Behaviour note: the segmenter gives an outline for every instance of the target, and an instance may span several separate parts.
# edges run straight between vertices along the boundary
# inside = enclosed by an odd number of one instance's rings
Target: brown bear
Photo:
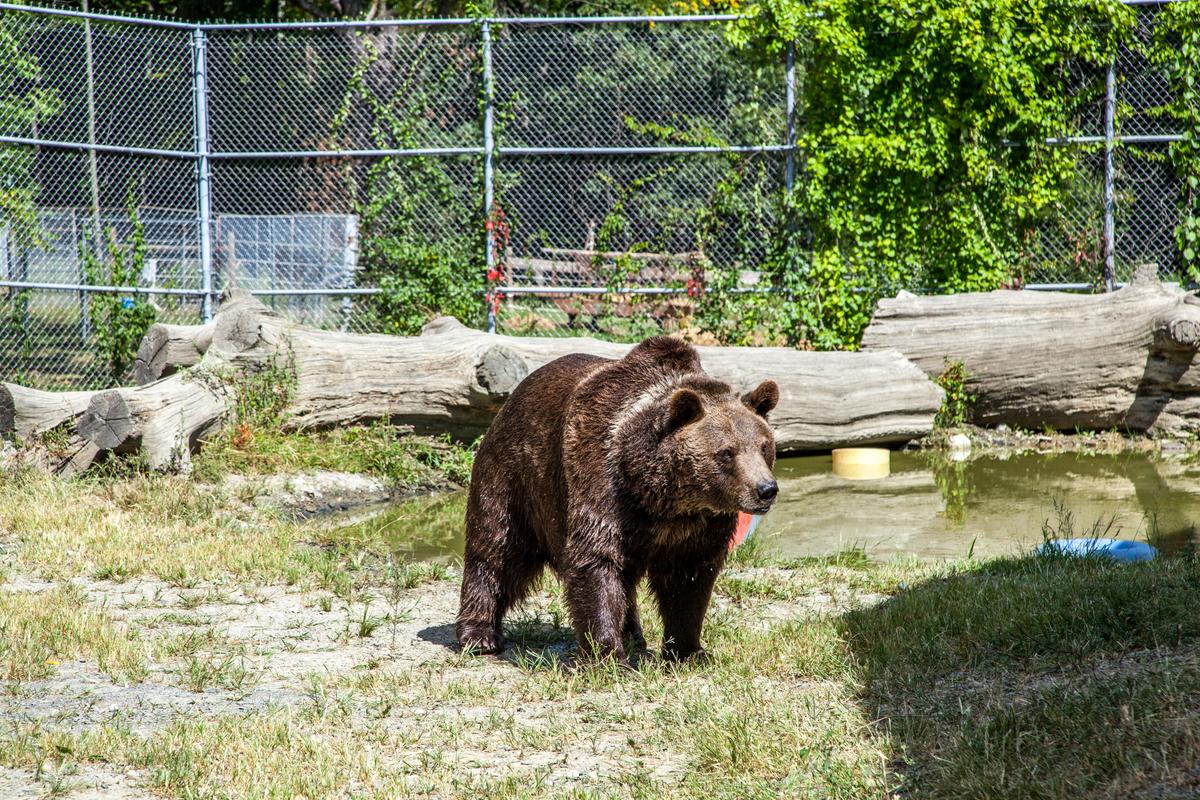
[[[562,357],[531,373],[515,390],[494,419],[479,448],[473,468],[467,511],[464,573],[455,635],[465,650],[490,654],[504,649],[501,625],[506,612],[522,599],[548,563],[560,578],[576,636],[583,652],[627,662],[624,636],[638,649],[646,647],[635,601],[638,583],[646,575],[664,622],[664,657],[681,659],[703,654],[700,633],[713,586],[727,554],[738,512],[763,513],[771,506],[779,489],[772,473],[775,455],[773,434],[765,419],[778,402],[779,386],[767,380],[743,397],[704,373],[695,349],[676,338],[654,337],[635,347],[620,361],[579,354]]]

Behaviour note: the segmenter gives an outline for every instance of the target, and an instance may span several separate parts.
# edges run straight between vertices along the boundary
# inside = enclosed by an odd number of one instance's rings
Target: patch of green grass
[[[1177,646],[1200,638],[1200,616],[1192,612],[1200,606],[1200,562],[1191,557],[1121,565],[1105,559],[1028,557],[985,562],[916,583],[876,606],[847,613],[841,623],[867,679],[881,687],[922,684],[950,671],[988,667],[1000,668],[1030,662],[1056,667],[1087,656],[1163,646]]]
[[[473,449],[453,443],[447,438],[433,438],[414,435],[387,423],[377,423],[370,426],[339,428],[322,431],[283,432],[279,427],[231,427],[208,441],[193,463],[197,477],[216,482],[228,474],[272,474],[320,469],[373,475],[404,486],[418,487],[441,485],[447,480],[460,485],[468,484],[473,460]]]
[[[736,574],[725,573],[720,578],[716,587],[717,593],[726,597],[736,603],[743,604],[755,599],[762,600],[787,601],[803,596],[804,590],[792,582],[789,575],[778,572],[761,570],[756,572]]]
[[[916,796],[943,798],[974,797],[1191,797],[1200,784],[1194,768],[1200,759],[1200,669],[1195,662],[1180,666],[1167,661],[1110,675],[1076,674],[1049,688],[1030,687],[1021,692],[1019,703],[1002,695],[985,701],[970,697],[963,705],[950,704],[930,717],[938,722],[898,719],[890,724],[920,755],[908,782]]]
[[[187,688],[196,692],[203,692],[215,687],[241,692],[249,688],[257,681],[257,675],[248,666],[245,656],[239,653],[226,652],[190,655],[180,667],[178,672],[181,683]]]
[[[59,662],[70,659],[93,658],[105,673],[118,680],[138,681],[145,677],[145,647],[136,635],[120,628],[105,614],[88,606],[86,598],[77,587],[67,585],[43,591],[0,591],[0,677],[7,681],[29,681],[48,677]]]

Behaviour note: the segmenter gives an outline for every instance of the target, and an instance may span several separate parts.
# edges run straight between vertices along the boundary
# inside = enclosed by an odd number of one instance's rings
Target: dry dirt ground
[[[660,703],[652,687],[638,687],[615,708],[610,688],[572,667],[573,644],[554,585],[540,592],[515,616],[516,645],[500,658],[461,656],[454,647],[452,623],[457,605],[457,571],[452,567],[422,585],[347,602],[326,591],[281,586],[208,582],[182,588],[145,576],[121,582],[77,578],[49,582],[11,571],[0,591],[35,597],[75,587],[88,607],[107,617],[117,637],[133,642],[144,656],[145,671],[133,678],[104,671],[93,654],[51,660],[46,678],[6,681],[0,697],[0,725],[25,737],[65,737],[75,742],[114,735],[157,740],[203,720],[285,719],[303,730],[364,747],[380,762],[351,777],[334,775],[327,787],[332,794],[375,795],[370,782],[440,796],[458,794],[460,778],[501,779],[547,791],[636,779],[646,786],[670,785],[694,757],[686,742],[662,740],[652,731]],[[165,785],[152,759],[93,763],[93,747],[68,744],[58,756],[29,767],[0,770],[0,797],[143,798],[159,796]],[[727,574],[737,598],[717,597],[712,613],[717,617],[740,616],[753,605],[753,625],[762,629],[876,599],[873,594],[813,592],[796,597],[780,588],[790,581],[786,570],[746,566]],[[210,775],[192,775],[201,796],[234,796],[249,785],[219,764]],[[770,599],[755,602],[756,591]]]

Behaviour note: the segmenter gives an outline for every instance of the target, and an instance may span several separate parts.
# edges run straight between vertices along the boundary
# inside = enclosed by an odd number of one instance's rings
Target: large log
[[[145,385],[173,374],[179,370],[199,363],[211,342],[213,327],[212,322],[201,325],[181,325],[158,323],[151,326],[143,338],[134,363],[134,378],[139,385]]]
[[[504,400],[527,374],[556,357],[579,352],[620,359],[631,346],[589,339],[532,339],[486,334],[444,317],[429,324],[419,337],[361,335],[311,329],[291,323],[243,292],[227,298],[211,323],[203,326],[155,326],[144,341],[139,366],[142,377],[168,375],[145,385],[103,391],[56,394],[10,386],[0,393],[0,426],[27,434],[74,421],[75,434],[58,471],[76,473],[107,454],[139,452],[156,469],[187,469],[202,436],[226,417],[245,376],[255,373],[288,385],[284,425],[295,430],[384,420],[411,425],[419,431],[470,438],[483,432]],[[849,444],[902,442],[929,433],[943,393],[915,366],[896,353],[810,353],[781,348],[700,348],[701,359],[708,371],[743,392],[767,377],[779,382],[782,397],[773,415],[780,450],[823,449]]]
[[[66,423],[75,421],[86,409],[92,396],[92,392],[82,391],[54,392],[33,389],[10,383],[0,384],[0,433],[14,433],[23,438],[43,433]]]
[[[418,338],[349,334],[295,326],[259,304],[250,302],[218,315],[208,355],[246,370],[286,362],[295,372],[296,384],[286,423],[293,428],[325,427],[384,419],[407,424],[422,432],[448,432],[467,439],[483,432],[504,399],[528,373],[559,356],[580,352],[620,359],[631,346],[585,338],[534,339],[496,335],[470,329],[447,317],[433,321]],[[849,444],[903,442],[929,433],[943,393],[920,371],[897,353],[814,353],[782,348],[698,347],[706,371],[744,391],[769,377],[779,382],[782,398],[772,417],[780,450],[824,449]]]
[[[227,411],[229,400],[225,387],[211,376],[198,370],[177,374],[143,387],[114,389],[95,393],[77,425],[76,432],[80,438],[94,445],[97,451],[129,452],[140,451],[150,467],[160,470],[185,471],[190,467],[190,455],[198,445],[199,438],[222,418]]]
[[[1032,428],[1189,432],[1200,431],[1200,371],[1192,367],[1200,336],[1200,301],[1193,294],[1159,283],[1152,270],[1140,270],[1126,287],[1110,294],[1088,295],[1011,291],[926,297],[908,295],[882,300],[862,340],[863,351],[897,350],[932,377],[943,371],[946,359],[962,360],[968,372],[967,391],[974,396],[973,420],[981,425],[1004,424]]]

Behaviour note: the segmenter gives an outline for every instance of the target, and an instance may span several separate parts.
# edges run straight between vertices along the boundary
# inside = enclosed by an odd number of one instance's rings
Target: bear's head
[[[779,491],[772,473],[775,459],[774,437],[766,418],[779,400],[779,387],[774,381],[765,381],[740,398],[725,384],[711,379],[694,377],[687,380],[673,390],[657,410],[657,445],[652,469],[658,470],[657,480],[648,481],[675,513],[765,513],[772,505]]]

